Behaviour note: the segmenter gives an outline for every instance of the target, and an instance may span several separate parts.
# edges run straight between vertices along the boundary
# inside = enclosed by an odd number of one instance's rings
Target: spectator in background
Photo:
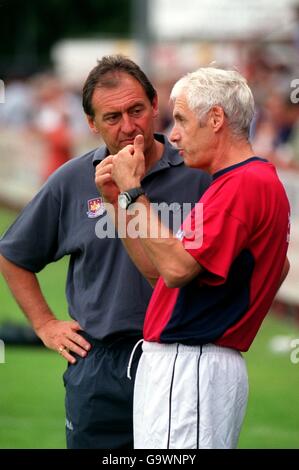
[[[71,158],[72,150],[72,135],[67,97],[66,93],[59,80],[56,77],[43,75],[35,79],[35,110],[32,122],[33,126],[33,130],[37,132],[44,142],[46,147],[43,166],[43,180],[45,180],[57,169]]]
[[[33,102],[32,90],[28,82],[27,78],[22,75],[15,73],[5,79],[5,103],[0,103],[0,126],[5,128],[10,127],[17,131],[21,131],[27,128],[31,119]]]
[[[255,128],[252,138],[253,147],[256,153],[262,154],[274,163],[278,168],[299,170],[299,157],[296,142],[298,138],[299,110],[298,104],[292,103],[289,96],[286,96],[282,93],[276,91],[269,94],[265,100],[262,107],[259,112],[256,119]]]

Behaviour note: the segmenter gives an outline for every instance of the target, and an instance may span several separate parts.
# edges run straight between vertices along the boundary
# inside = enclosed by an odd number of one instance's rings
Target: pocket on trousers
[[[68,364],[67,368],[63,374],[63,379],[64,387],[66,387],[69,381],[70,376],[75,367],[76,366],[69,363]]]

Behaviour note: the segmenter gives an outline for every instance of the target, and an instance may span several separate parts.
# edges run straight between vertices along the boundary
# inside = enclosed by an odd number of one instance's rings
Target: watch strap
[[[140,186],[140,187],[133,188],[125,192],[129,195],[130,199],[129,205],[136,201],[137,198],[145,193],[144,189]]]

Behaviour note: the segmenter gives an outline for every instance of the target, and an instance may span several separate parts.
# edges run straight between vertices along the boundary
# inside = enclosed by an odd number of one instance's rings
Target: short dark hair
[[[108,55],[97,61],[97,65],[92,69],[87,78],[83,87],[82,103],[84,111],[89,116],[94,117],[94,111],[92,105],[92,99],[94,91],[96,87],[104,87],[111,88],[116,87],[119,83],[119,73],[125,73],[131,76],[139,82],[144,90],[151,103],[158,94],[148,78],[138,65],[130,59],[122,55]]]

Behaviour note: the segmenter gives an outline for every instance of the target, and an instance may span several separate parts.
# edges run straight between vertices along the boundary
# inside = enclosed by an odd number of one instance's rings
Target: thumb
[[[136,136],[134,140],[134,151],[138,153],[143,153],[144,151],[144,136],[140,134]]]

